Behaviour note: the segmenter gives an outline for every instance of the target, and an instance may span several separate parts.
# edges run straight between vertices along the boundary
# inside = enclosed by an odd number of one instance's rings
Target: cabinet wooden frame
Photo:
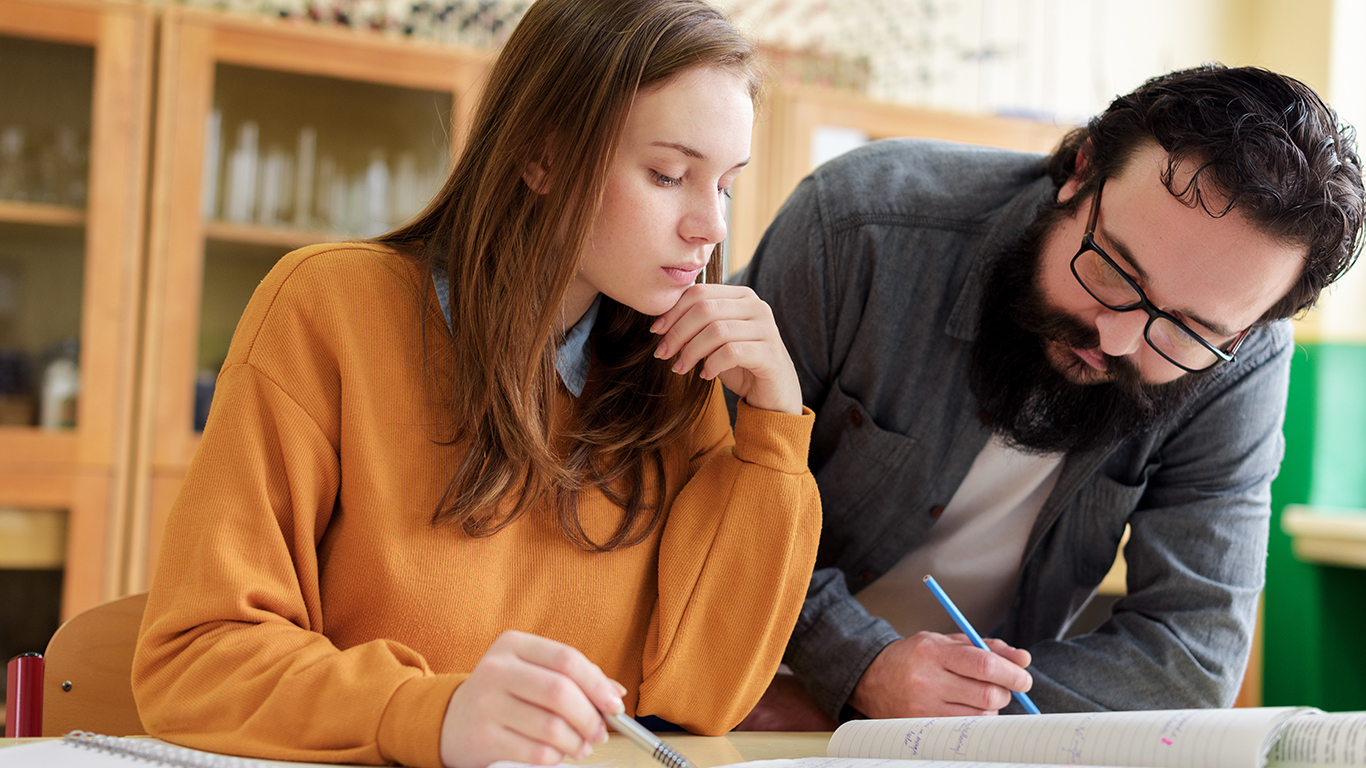
[[[148,586],[165,519],[200,441],[193,424],[195,378],[206,237],[246,243],[268,242],[288,247],[308,242],[289,243],[289,233],[203,220],[201,196],[206,126],[213,103],[216,67],[221,64],[450,93],[453,103],[450,131],[452,153],[463,143],[493,51],[447,47],[428,42],[280,20],[236,17],[202,9],[169,6],[162,13],[156,124],[157,139],[153,163],[146,313],[133,488],[134,527],[129,541],[127,591],[141,591]]]
[[[751,168],[742,175],[731,205],[732,230],[728,246],[728,269],[733,272],[747,264],[767,226],[784,201],[810,171],[815,131],[822,125],[860,130],[873,140],[897,137],[922,137],[1041,153],[1050,152],[1070,127],[1037,121],[991,116],[945,112],[876,101],[860,94],[805,86],[772,85],[764,96],[756,119]]]
[[[2,218],[11,223],[84,228],[84,269],[79,361],[81,384],[75,429],[55,431],[20,427],[0,427],[0,505],[67,509],[68,519],[62,610],[63,619],[118,595],[127,526],[139,311],[142,301],[141,285],[153,65],[154,11],[146,5],[116,0],[0,0],[0,35],[92,47],[94,54],[88,204],[84,211],[57,206],[5,204]]]

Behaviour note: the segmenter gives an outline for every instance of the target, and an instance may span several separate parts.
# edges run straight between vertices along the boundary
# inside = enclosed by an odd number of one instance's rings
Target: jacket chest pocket
[[[1081,487],[1071,506],[1070,514],[1064,512],[1065,528],[1055,540],[1063,544],[1067,555],[1073,562],[1072,577],[1082,588],[1092,588],[1099,584],[1114,563],[1116,553],[1127,522],[1146,489],[1146,482],[1131,486],[1098,473]]]
[[[880,427],[860,402],[833,386],[821,407],[813,435],[812,467],[821,495],[824,521],[822,540],[818,565],[836,565],[871,548],[888,525],[905,525],[904,511],[926,493],[926,478],[918,476],[927,472],[928,463],[914,460],[922,448],[916,440]],[[925,527],[934,521],[926,518]]]

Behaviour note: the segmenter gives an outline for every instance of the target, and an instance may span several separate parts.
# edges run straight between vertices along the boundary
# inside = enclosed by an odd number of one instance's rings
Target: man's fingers
[[[1032,656],[1027,650],[1014,647],[997,638],[986,638],[985,642],[992,651],[1022,668],[1027,668],[1032,662]]]
[[[1008,703],[1008,691],[1026,691],[1032,684],[1032,678],[1023,668],[1001,655],[969,645],[953,645],[945,649],[944,666],[947,670],[970,680],[1006,690],[1006,699]],[[993,702],[1001,697],[992,695],[989,700]],[[973,699],[966,703],[972,704],[981,699]],[[995,708],[1006,705],[1002,703]]]

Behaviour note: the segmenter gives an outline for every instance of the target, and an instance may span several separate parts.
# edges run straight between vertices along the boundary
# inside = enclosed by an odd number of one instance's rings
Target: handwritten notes
[[[1326,713],[1311,717],[1294,719],[1283,728],[1280,739],[1271,750],[1270,763],[1286,768],[1303,768],[1310,766],[1329,768],[1353,768],[1366,765],[1366,712],[1332,714]]]
[[[1266,708],[1251,710],[1188,710],[1148,712],[1052,714],[1024,717],[977,717],[858,721],[844,724],[832,737],[828,751],[830,756],[1104,766],[1147,766],[1151,768],[1260,768],[1283,723],[1310,710],[1297,708]]]

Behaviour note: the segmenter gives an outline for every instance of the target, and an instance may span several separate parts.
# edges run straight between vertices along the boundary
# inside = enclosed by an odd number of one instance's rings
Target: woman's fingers
[[[593,745],[606,740],[607,732],[600,711],[622,712],[624,689],[574,648],[550,639],[519,632],[506,632],[495,641],[451,699],[442,725],[441,758],[449,768],[480,768],[500,759],[537,764],[554,764],[566,758],[585,758]]]
[[[658,318],[652,329],[662,336],[655,353],[658,357],[672,360],[672,370],[678,373],[690,372],[701,363],[701,375],[708,379],[719,377],[726,386],[755,407],[792,413],[801,413],[800,388],[793,365],[779,334],[770,307],[745,286],[698,285],[688,289],[673,308]]]

